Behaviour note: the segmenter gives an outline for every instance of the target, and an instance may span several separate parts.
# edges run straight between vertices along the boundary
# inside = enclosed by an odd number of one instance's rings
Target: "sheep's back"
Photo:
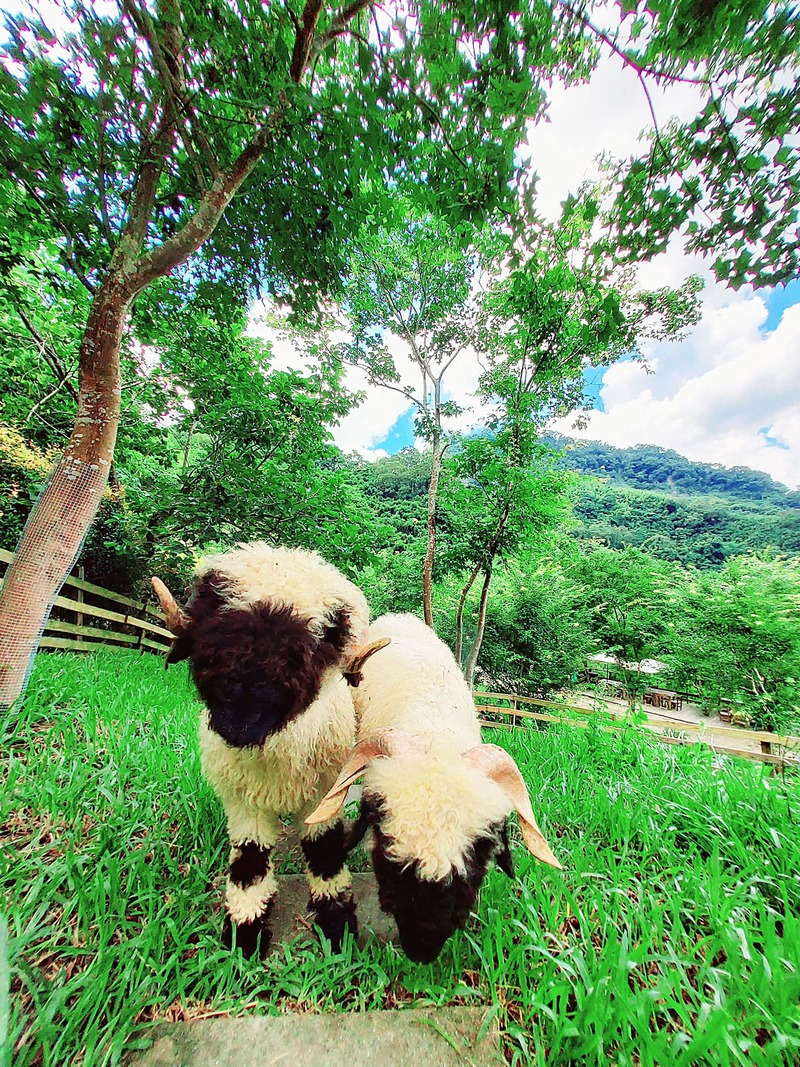
[[[369,641],[390,637],[392,643],[373,655],[364,666],[362,682],[354,691],[359,737],[371,736],[387,729],[401,730],[424,742],[426,738],[443,742],[453,751],[462,752],[480,743],[480,730],[471,692],[451,651],[421,619],[407,614],[388,614],[371,623]]]

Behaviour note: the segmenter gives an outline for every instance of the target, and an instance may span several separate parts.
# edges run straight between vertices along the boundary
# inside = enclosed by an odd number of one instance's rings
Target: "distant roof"
[[[591,661],[617,665],[621,666],[625,669],[647,674],[654,674],[664,670],[668,669],[668,665],[660,661],[652,659],[645,659],[639,662],[630,663],[619,659],[611,654],[607,653],[598,653],[586,657]]]

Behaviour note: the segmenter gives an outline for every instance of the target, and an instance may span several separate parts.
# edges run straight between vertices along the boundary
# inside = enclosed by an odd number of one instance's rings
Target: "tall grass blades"
[[[331,956],[315,946],[287,943],[264,964],[229,954],[219,943],[221,887],[227,853],[222,811],[200,774],[196,735],[199,705],[182,668],[165,673],[159,660],[132,652],[106,651],[80,657],[58,654],[39,657],[23,711],[4,731],[4,785],[1,801],[3,911],[7,919],[11,999],[7,1045],[18,1067],[114,1064],[144,1040],[151,1020],[200,1017],[215,1012],[359,1011],[416,1004],[478,1003],[492,1007],[503,1028],[509,1063],[682,1067],[800,1063],[800,858],[798,781],[738,760],[722,762],[699,748],[663,747],[632,729],[618,733],[557,727],[492,734],[490,740],[508,746],[527,778],[536,815],[566,869],[559,873],[538,864],[520,847],[516,847],[517,880],[490,873],[468,930],[452,939],[433,965],[413,965],[392,946],[370,945]]]

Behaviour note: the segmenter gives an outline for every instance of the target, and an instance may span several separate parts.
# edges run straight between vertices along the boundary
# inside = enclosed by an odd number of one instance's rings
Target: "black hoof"
[[[319,929],[320,934],[329,941],[334,952],[340,952],[344,940],[345,932],[349,930],[355,940],[358,934],[358,924],[356,916],[356,907],[351,892],[328,898],[310,899],[309,904],[312,920]]]
[[[229,949],[238,948],[244,957],[249,959],[258,952],[260,959],[265,959],[271,944],[271,931],[268,923],[270,907],[263,915],[251,921],[239,924],[233,924],[229,915],[225,916],[222,933],[223,944]]]

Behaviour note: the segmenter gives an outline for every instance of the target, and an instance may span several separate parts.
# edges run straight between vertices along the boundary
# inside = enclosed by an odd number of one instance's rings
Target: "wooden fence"
[[[800,771],[800,737],[729,727],[711,726],[706,723],[665,718],[656,718],[646,715],[644,721],[637,715],[636,724],[649,731],[661,742],[671,744],[704,744],[720,754],[737,756],[774,765],[777,769],[792,768]],[[541,699],[500,693],[476,692],[475,698],[482,725],[491,729],[512,729],[530,720],[547,723],[561,723],[585,729],[591,717],[598,714],[591,708],[583,708]],[[626,724],[627,714],[607,707],[600,713],[602,728],[612,730],[622,729]]]
[[[54,603],[55,617],[51,616],[45,628],[39,648],[90,651],[102,644],[129,647],[163,653],[169,648],[173,636],[163,624],[163,615],[159,607],[141,602],[86,581],[79,577],[70,576],[64,584],[64,588]],[[0,569],[4,569],[13,557],[13,553],[0,549]],[[94,620],[93,624],[86,624],[86,618]],[[67,589],[72,595],[63,595]]]
[[[155,604],[146,604],[71,575],[64,584],[64,590],[75,590],[71,596],[59,595],[54,602],[57,617],[49,619],[40,644],[40,648],[90,651],[102,644],[135,648],[164,654],[170,646],[173,635],[163,624],[163,613]],[[645,716],[644,722],[637,716],[637,724],[650,732],[661,742],[672,744],[704,744],[718,752],[764,762],[780,768],[789,767],[800,769],[800,738],[732,727],[709,726],[703,722]],[[562,723],[585,729],[595,712],[590,708],[577,707],[543,699],[502,693],[476,692],[475,697],[482,724],[487,728],[508,730],[520,726],[527,720],[549,723]],[[606,707],[601,714],[603,729],[621,729],[625,724],[626,715]],[[0,571],[14,558],[11,552],[0,548]],[[96,620],[87,626],[86,618]]]

